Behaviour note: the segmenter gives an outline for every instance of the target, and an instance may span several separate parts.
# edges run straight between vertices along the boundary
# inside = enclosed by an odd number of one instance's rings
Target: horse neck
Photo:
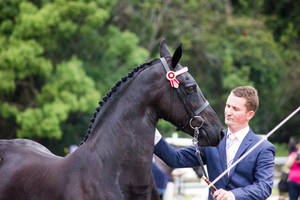
[[[157,69],[151,69],[155,67],[153,66],[146,69],[123,86],[119,91],[112,95],[103,107],[103,110],[98,114],[97,119],[99,120],[90,137],[88,138],[86,146],[91,150],[98,153],[103,159],[119,158],[120,160],[125,159],[137,160],[141,157],[147,157],[152,158],[154,144],[153,146],[155,128],[158,120],[158,116],[157,111],[151,103],[159,96],[155,91],[159,92],[157,81]],[[152,85],[150,80],[152,80]]]

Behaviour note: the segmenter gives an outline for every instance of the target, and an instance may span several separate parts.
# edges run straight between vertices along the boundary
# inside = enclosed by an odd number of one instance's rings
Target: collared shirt
[[[248,126],[234,133],[233,134],[229,128],[228,129],[227,134],[227,138],[226,145],[228,145],[230,139],[230,147],[226,146],[227,151],[226,154],[227,157],[229,156],[230,153],[230,159],[227,158],[227,161],[227,162],[229,161],[230,162],[226,164],[228,165],[228,168],[232,163],[236,153],[237,152],[240,145],[245,137],[249,131],[250,130],[249,126]],[[230,198],[231,200],[235,200],[235,198],[234,194],[230,191],[229,191],[231,196]],[[228,172],[228,176],[229,174],[231,172]]]
[[[231,165],[234,157],[237,152],[240,145],[245,137],[249,131],[249,126],[248,126],[234,133],[233,134],[229,128],[228,127],[227,136],[228,137],[227,139],[228,141],[226,141],[228,145],[229,142],[229,137],[231,139],[231,143],[229,149],[227,146],[227,151],[230,151],[231,159],[227,161],[228,163],[228,161],[231,163],[228,165]]]

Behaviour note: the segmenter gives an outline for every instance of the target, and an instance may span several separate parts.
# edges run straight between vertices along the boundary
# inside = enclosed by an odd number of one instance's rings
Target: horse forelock
[[[121,80],[117,81],[115,84],[108,93],[104,96],[103,95],[102,101],[99,101],[99,105],[93,115],[90,121],[90,123],[86,134],[80,144],[81,145],[86,142],[90,135],[93,131],[96,126],[98,119],[97,121],[97,117],[101,109],[108,101],[112,95],[113,93],[117,92],[117,89],[126,83],[142,71],[147,68],[153,65],[153,63],[160,59],[154,59],[139,66],[134,68],[132,71],[127,74],[127,76],[122,77]]]

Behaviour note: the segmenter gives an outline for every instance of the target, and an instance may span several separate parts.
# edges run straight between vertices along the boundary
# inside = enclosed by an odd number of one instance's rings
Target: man
[[[225,123],[228,127],[226,135],[217,147],[200,147],[201,156],[204,162],[207,166],[208,174],[211,181],[217,177],[261,139],[260,137],[256,136],[249,126],[248,123],[254,116],[259,104],[257,90],[250,86],[243,86],[233,89],[227,99],[224,113],[225,115]],[[275,148],[269,141],[264,141],[252,152],[238,164],[231,169],[229,173],[221,178],[215,185],[219,190],[209,195],[209,199],[224,200],[262,200],[267,199],[270,195],[272,190],[274,167]],[[194,147],[183,148],[176,150],[172,147],[162,138],[158,131],[155,132],[155,149],[154,153],[162,159],[167,164],[171,167],[177,168],[182,167],[194,167],[199,165]]]

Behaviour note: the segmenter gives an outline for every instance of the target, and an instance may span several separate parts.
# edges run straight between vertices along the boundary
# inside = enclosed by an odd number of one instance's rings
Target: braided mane
[[[140,72],[153,64],[154,61],[158,60],[159,59],[155,59],[151,61],[150,61],[143,64],[135,68],[125,76],[120,79],[122,80],[117,81],[113,87],[111,89],[102,99],[102,101],[99,101],[99,105],[94,113],[92,118],[91,118],[89,126],[85,135],[80,144],[81,145],[86,142],[90,134],[91,134],[95,127],[94,123],[96,123],[95,120],[98,114],[103,106],[109,99],[112,95],[114,93],[115,93],[120,86],[130,80],[139,72]]]

